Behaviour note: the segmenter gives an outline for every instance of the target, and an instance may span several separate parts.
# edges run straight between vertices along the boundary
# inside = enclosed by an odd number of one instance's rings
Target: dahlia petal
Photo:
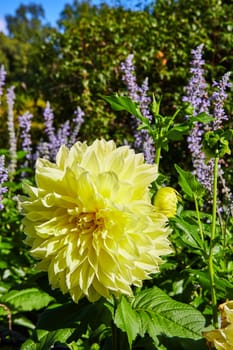
[[[96,181],[99,193],[105,198],[111,199],[113,200],[119,188],[119,181],[117,176],[116,173],[108,171],[109,172],[100,173],[97,177]]]
[[[69,155],[69,149],[64,145],[62,145],[59,150],[56,157],[56,161],[57,167],[63,170],[66,168],[66,162]]]

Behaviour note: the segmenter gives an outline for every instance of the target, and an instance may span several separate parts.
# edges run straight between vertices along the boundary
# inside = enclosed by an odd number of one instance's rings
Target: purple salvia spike
[[[147,118],[151,121],[152,117],[149,110],[149,106],[151,103],[151,98],[147,95],[148,91],[148,79],[146,78],[143,83],[141,88],[137,85],[135,73],[135,67],[133,63],[133,53],[126,58],[125,62],[121,62],[121,70],[123,74],[122,80],[125,82],[130,98],[135,102],[140,104],[141,113]],[[135,130],[134,134],[135,140],[134,146],[138,150],[144,152],[145,160],[149,163],[154,163],[154,146],[152,138],[148,134],[146,130]],[[134,128],[137,129],[140,123],[139,120],[134,117],[132,118]]]
[[[219,83],[215,82],[212,84],[217,90],[213,93],[212,98],[209,98],[207,92],[207,84],[204,77],[204,71],[203,66],[205,62],[202,58],[202,53],[203,45],[199,45],[196,50],[192,50],[193,58],[190,71],[192,76],[188,85],[185,89],[186,95],[182,100],[188,102],[193,106],[195,116],[203,111],[210,115],[209,111],[212,101],[213,109],[214,123],[203,126],[203,124],[196,122],[187,140],[189,149],[192,155],[193,165],[194,169],[193,173],[197,176],[197,178],[210,193],[212,193],[213,183],[213,170],[214,164],[212,159],[207,164],[205,155],[202,149],[202,138],[205,130],[216,130],[222,126],[222,122],[228,119],[223,108],[226,97],[227,99],[226,89],[232,85],[229,81],[230,73],[224,75]],[[232,195],[226,184],[222,181],[223,190],[225,191],[228,197],[228,200],[232,208]],[[219,175],[223,180],[223,170],[221,169],[221,165],[219,162]]]
[[[30,132],[31,128],[31,123],[33,116],[28,111],[21,116],[18,117],[19,125],[22,130],[20,136],[21,134],[22,146],[22,150],[26,152],[26,159],[28,160],[32,160],[32,144]]]
[[[149,86],[148,83],[148,79],[147,77],[144,81],[140,90],[141,94],[140,95],[140,108],[143,115],[143,116],[147,118],[151,121],[152,121],[152,116],[150,113],[149,107],[151,103],[152,102],[150,97],[148,95]]]
[[[187,87],[185,87],[186,94],[187,95],[183,97],[183,101],[188,102],[191,104],[194,110],[194,115],[204,112],[208,113],[209,111],[210,103],[209,98],[207,92],[207,88],[208,86],[205,79],[203,65],[204,67],[205,62],[202,57],[203,45],[204,44],[200,44],[195,50],[192,50],[193,59],[191,63],[190,73],[192,74],[191,78]]]
[[[13,111],[15,96],[14,90],[14,86],[11,86],[13,87],[7,89],[7,93],[6,97],[8,106],[8,119],[7,123],[8,127],[9,139],[10,148],[9,148],[11,160],[9,166],[9,176],[12,181],[17,165],[17,143],[15,131],[14,118],[14,111]]]
[[[45,132],[47,135],[49,141],[52,145],[56,144],[56,142],[55,129],[53,125],[54,117],[53,111],[50,106],[50,104],[48,101],[46,104],[46,107],[44,111],[44,116],[45,128]]]
[[[130,98],[135,102],[139,102],[139,99],[138,86],[136,82],[135,69],[133,62],[134,55],[133,54],[129,54],[124,63],[123,61],[121,64],[121,70],[123,73],[122,79],[125,83],[127,87]]]
[[[229,72],[225,74],[224,75],[220,81],[221,82],[214,82],[213,85],[216,89],[212,96],[213,106],[213,116],[214,114],[213,130],[217,130],[217,129],[221,128],[222,124],[224,121],[229,119],[224,110],[224,104],[227,97],[226,89],[231,87],[232,85],[229,80],[230,78],[230,72]]]
[[[75,117],[73,119],[74,124],[75,124],[72,134],[70,136],[69,142],[69,146],[72,146],[77,140],[77,138],[80,128],[84,121],[83,116],[84,118],[84,113],[80,107],[76,107],[78,108],[74,111]]]
[[[207,93],[207,84],[204,75],[204,71],[203,67],[205,62],[202,57],[203,43],[194,50],[192,50],[193,59],[191,63],[190,73],[192,74],[191,78],[187,87],[185,87],[186,96],[183,97],[183,101],[190,103],[193,108],[193,114],[196,115],[202,112],[209,114],[210,100]],[[193,173],[197,176],[197,178],[207,189],[211,191],[212,187],[212,178],[210,170],[209,164],[206,163],[205,155],[202,150],[202,138],[204,131],[202,123],[196,122],[193,127],[190,134],[187,139],[188,143],[188,147],[192,155],[192,160],[194,169]]]
[[[58,147],[57,137],[56,137],[55,133],[55,129],[53,125],[54,117],[53,111],[50,106],[50,104],[48,101],[46,104],[46,107],[44,111],[44,116],[45,128],[45,132],[48,138],[48,146],[50,153],[50,159],[55,159]]]
[[[0,210],[4,209],[4,206],[2,202],[4,193],[7,193],[8,189],[4,184],[8,179],[8,171],[6,167],[5,166],[5,156],[3,155],[1,156],[0,157]]]
[[[213,111],[214,119],[212,127],[213,130],[217,130],[222,127],[224,121],[226,121],[230,118],[226,115],[224,108],[224,105],[225,101],[228,97],[226,91],[228,87],[229,89],[232,85],[230,81],[230,72],[225,73],[222,78],[219,82],[214,81],[212,86],[216,88],[216,90],[212,95]],[[233,210],[233,195],[230,189],[227,185],[225,180],[223,176],[224,175],[224,171],[221,165],[223,162],[222,160],[219,164],[219,177],[221,182],[222,188],[222,192],[224,196],[227,200],[229,204],[229,210],[232,216]]]
[[[57,145],[58,149],[61,145],[66,145],[68,144],[68,140],[70,133],[70,123],[68,119],[66,122],[62,124],[60,128],[58,129],[57,134]]]
[[[45,159],[49,160],[51,157],[49,144],[48,142],[40,141],[38,144],[35,155],[34,154],[34,158],[35,162],[38,157],[43,157]]]
[[[1,97],[3,94],[3,88],[5,84],[6,76],[6,72],[4,66],[5,65],[1,65],[0,70],[0,104],[1,102]]]

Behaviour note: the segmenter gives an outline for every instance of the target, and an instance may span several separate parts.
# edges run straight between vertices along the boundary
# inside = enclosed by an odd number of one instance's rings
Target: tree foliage
[[[137,75],[140,82],[148,75],[151,92],[163,96],[163,104],[165,111],[171,113],[180,102],[184,87],[188,82],[189,71],[190,51],[201,43],[205,44],[206,60],[210,68],[209,79],[214,79],[231,68],[233,63],[232,47],[233,15],[232,2],[212,0],[191,1],[159,0],[143,11],[135,11],[127,10],[122,7],[111,7],[105,4],[98,7],[91,5],[89,1],[81,2],[75,0],[73,4],[65,6],[58,21],[58,29],[49,27],[43,24],[44,11],[40,5],[20,6],[16,12],[16,16],[6,16],[11,40],[2,36],[2,41],[8,43],[1,47],[1,55],[6,63],[19,62],[18,55],[22,57],[22,64],[11,66],[11,80],[23,82],[22,94],[30,95],[34,102],[40,97],[44,100],[49,100],[55,109],[63,102],[58,112],[58,123],[70,116],[75,107],[79,105],[84,109],[86,116],[85,126],[82,130],[82,138],[89,139],[107,135],[121,141],[130,135],[129,117],[122,113],[118,117],[112,113],[101,99],[100,95],[107,95],[125,88],[121,78],[120,64],[130,53],[134,53]],[[15,42],[22,50],[14,50]],[[23,51],[26,41],[30,45]]]

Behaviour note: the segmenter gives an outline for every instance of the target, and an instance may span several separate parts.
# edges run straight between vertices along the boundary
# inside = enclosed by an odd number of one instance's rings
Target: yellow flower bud
[[[177,191],[171,187],[161,187],[157,192],[154,198],[153,204],[154,204],[156,211],[161,213],[168,217],[168,218],[172,217],[176,215],[177,208],[177,204],[180,197]]]

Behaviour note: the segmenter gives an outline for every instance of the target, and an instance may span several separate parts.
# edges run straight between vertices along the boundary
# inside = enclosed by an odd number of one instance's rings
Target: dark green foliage
[[[205,57],[209,71],[208,80],[219,79],[222,74],[231,69],[233,62],[232,49],[233,13],[232,4],[225,1],[210,0],[190,1],[181,0],[177,1],[165,0],[158,0],[149,10],[141,11],[131,11],[121,8],[112,8],[104,4],[99,7],[92,7],[89,2],[80,3],[76,1],[71,5],[66,6],[59,20],[60,30],[46,28],[41,21],[37,23],[36,33],[43,32],[42,37],[37,41],[32,42],[26,52],[21,52],[24,58],[25,65],[14,67],[11,78],[12,82],[22,80],[24,88],[21,93],[31,96],[35,104],[39,97],[45,101],[49,100],[56,111],[58,123],[71,117],[76,106],[80,104],[86,115],[86,121],[81,131],[83,139],[92,140],[97,137],[112,137],[120,142],[126,138],[131,138],[129,117],[123,113],[116,115],[104,104],[99,95],[109,95],[125,88],[121,79],[120,64],[130,53],[134,53],[137,70],[137,76],[140,83],[148,75],[151,92],[154,92],[156,97],[163,95],[162,113],[172,114],[176,107],[180,105],[183,88],[187,83],[189,78],[189,64],[191,57],[191,50],[201,43],[205,44]],[[25,40],[21,40],[12,30],[12,40],[17,40],[19,46],[25,45]],[[174,148],[175,156],[181,150]],[[35,14],[39,21],[41,12]],[[6,54],[1,45],[2,56]],[[18,33],[22,30],[19,22]],[[31,9],[23,8],[25,13]],[[39,117],[41,109],[35,114]],[[28,22],[24,19],[24,26]]]

